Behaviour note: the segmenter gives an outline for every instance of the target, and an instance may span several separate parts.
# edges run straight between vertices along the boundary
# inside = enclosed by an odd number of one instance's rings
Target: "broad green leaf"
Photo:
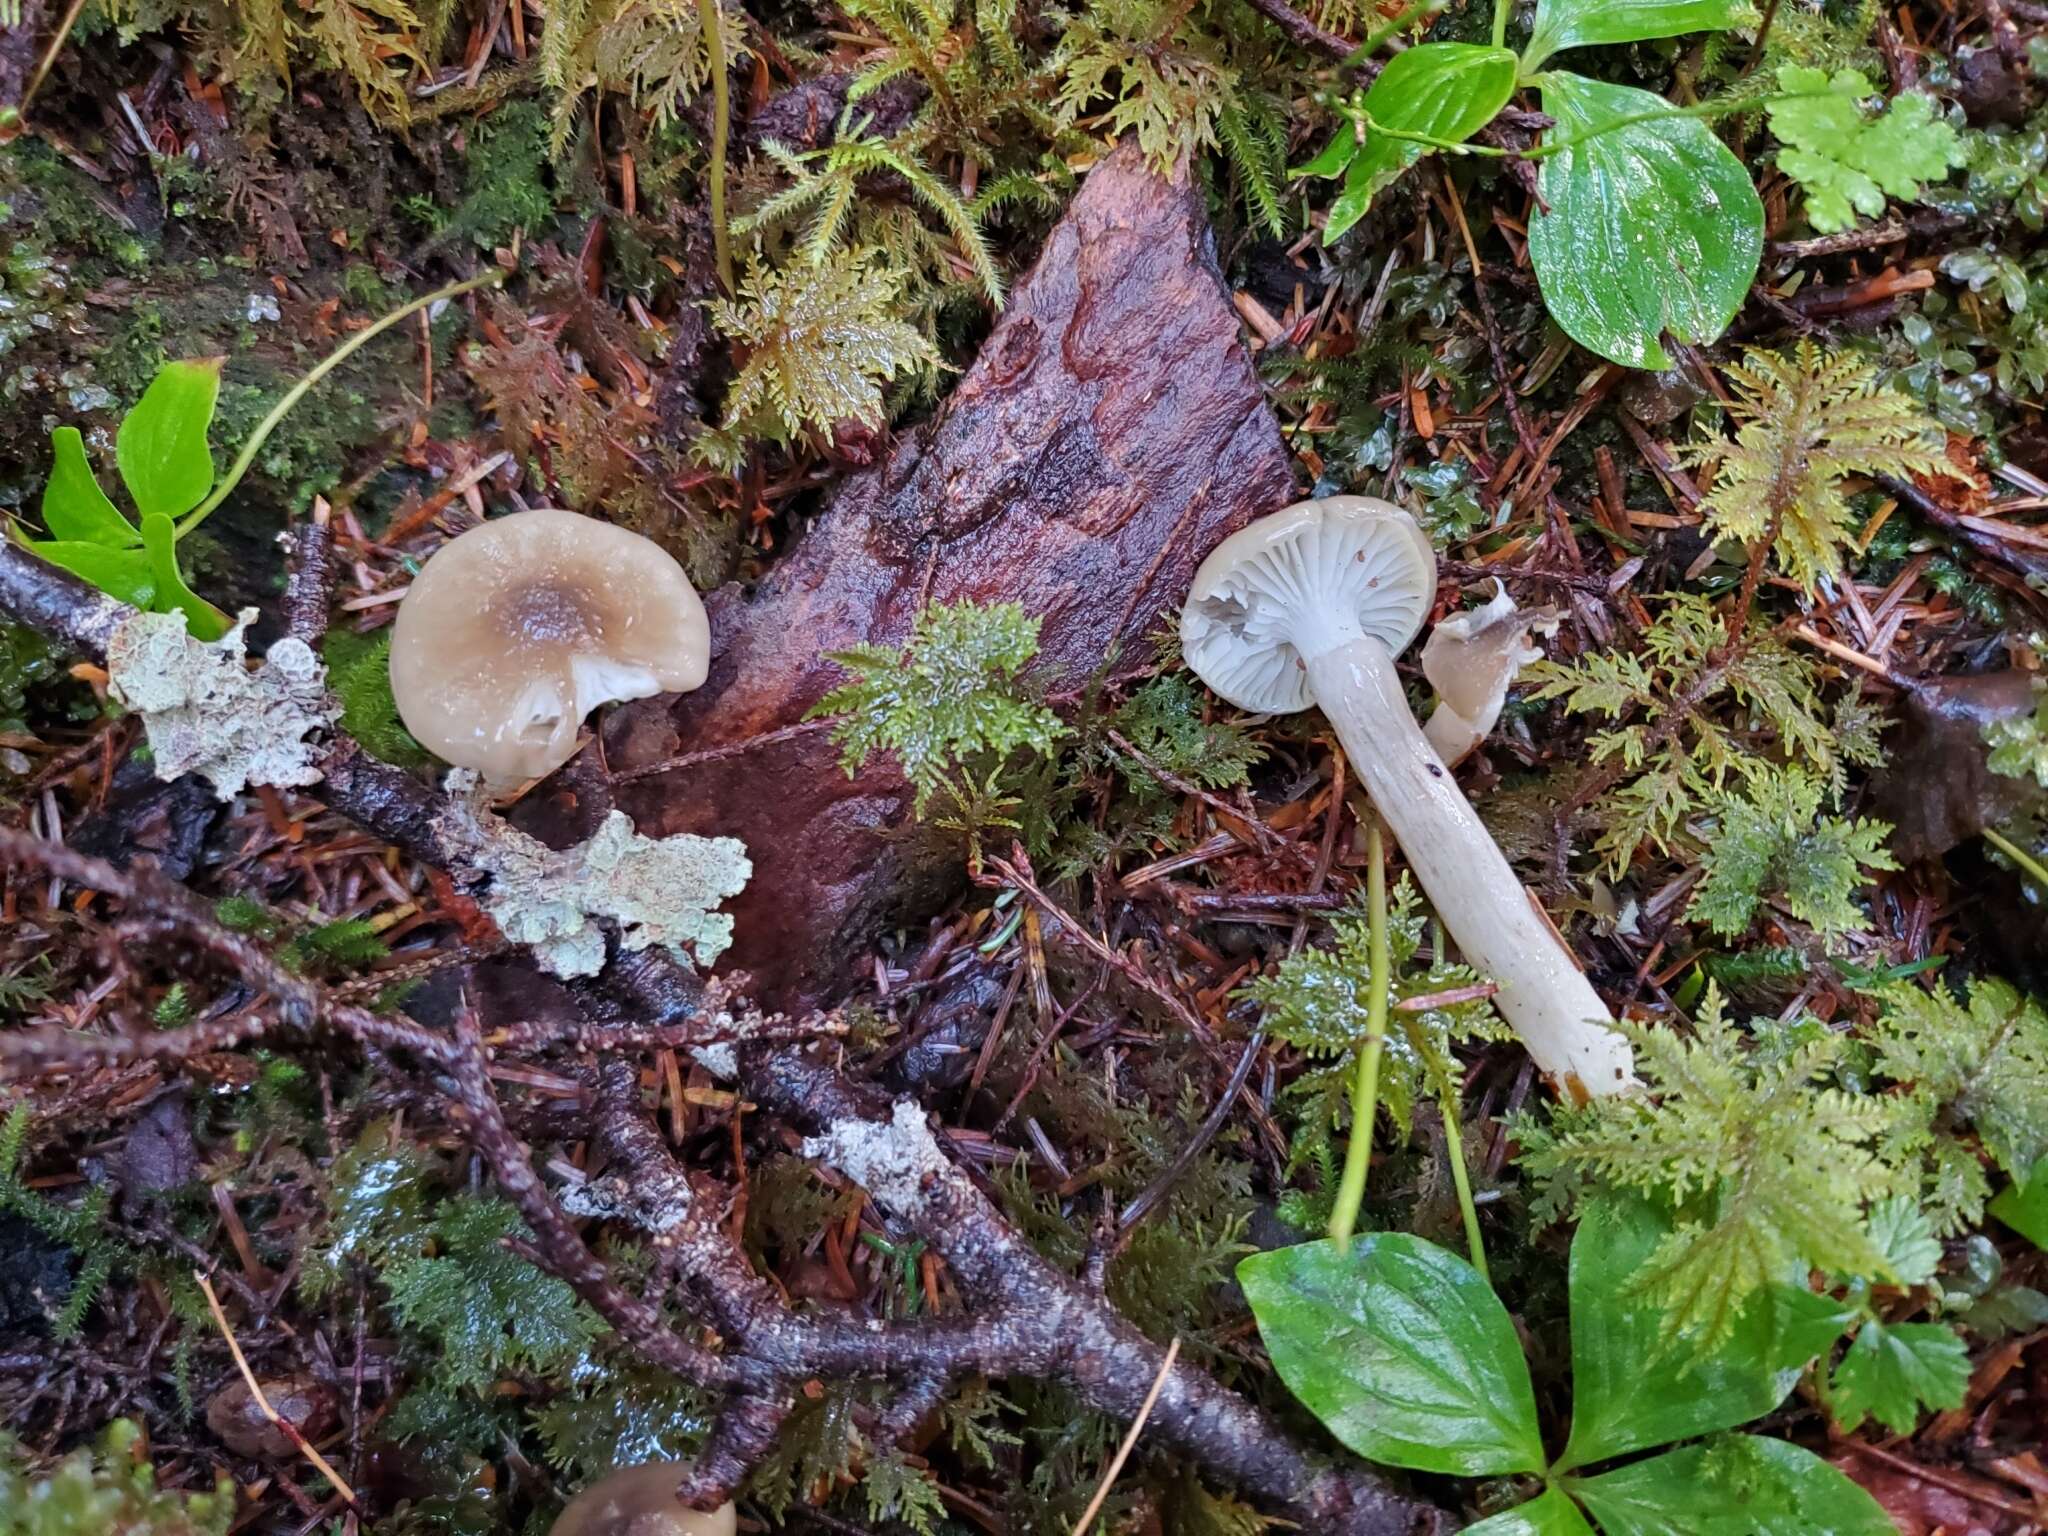
[[[2034,1164],[2026,1181],[2005,1188],[1990,1204],[1989,1209],[1992,1215],[2033,1242],[2036,1247],[2048,1250],[2048,1156]]]
[[[1636,1282],[1673,1225],[1645,1201],[1630,1199],[1599,1202],[1586,1210],[1571,1248],[1569,1276],[1573,1378],[1572,1434],[1558,1466],[1573,1467],[1747,1423],[1774,1409],[1797,1382],[1798,1369],[1774,1369],[1775,1313],[1764,1297],[1756,1298],[1744,1309],[1730,1337],[1703,1359],[1691,1359],[1682,1341],[1667,1345],[1664,1309],[1642,1297]]]
[[[1922,1409],[1955,1408],[1963,1402],[1971,1371],[1967,1350],[1953,1329],[1943,1324],[1888,1324],[1873,1320],[1864,1324],[1836,1369],[1829,1403],[1841,1428],[1852,1432],[1869,1415],[1897,1434],[1911,1431]]]
[[[1752,19],[1755,13],[1746,0],[1539,0],[1531,35],[1522,57],[1522,70],[1533,73],[1550,55],[1561,49],[1586,45],[1624,43],[1734,27]]]
[[[1708,1444],[1683,1448],[1568,1486],[1607,1536],[1897,1536],[1895,1527],[1875,1500],[1841,1471],[1799,1446],[1755,1436],[1729,1435]]]
[[[1941,181],[1967,158],[1960,135],[1936,113],[1935,99],[1918,91],[1898,94],[1880,116],[1866,116],[1861,102],[1880,94],[1860,71],[1840,69],[1831,76],[1824,69],[1788,64],[1777,71],[1784,96],[1768,105],[1770,128],[1783,145],[1777,163],[1805,189],[1808,222],[1824,234],[1852,228],[1858,213],[1874,218],[1885,211],[1887,194],[1905,201],[1919,198],[1925,182]]]
[[[97,543],[120,549],[140,544],[140,533],[113,505],[93,475],[80,432],[74,427],[59,427],[52,432],[53,460],[51,475],[45,487],[41,505],[43,521],[56,540]]]
[[[222,358],[170,362],[163,367],[117,431],[117,459],[121,477],[139,512],[179,516],[195,507],[213,487],[214,465],[207,438],[217,399]]]
[[[1868,1224],[1871,1236],[1885,1256],[1893,1281],[1904,1286],[1922,1285],[1932,1278],[1942,1257],[1942,1249],[1927,1215],[1911,1197],[1893,1196],[1872,1204]]]
[[[1541,78],[1543,107],[1558,123],[1554,141],[1567,146],[1544,158],[1538,180],[1543,211],[1531,221],[1529,244],[1543,297],[1553,317],[1578,343],[1613,361],[1644,369],[1672,366],[1659,338],[1667,331],[1681,340],[1702,345],[1719,337],[1739,307],[1759,266],[1764,212],[1746,169],[1702,121],[1675,115],[1660,96],[1554,71]]]
[[[102,592],[138,607],[147,607],[153,598],[155,587],[152,567],[146,552],[140,549],[116,549],[100,543],[77,541],[42,541],[27,545],[36,555],[84,579]]]
[[[183,611],[187,618],[187,631],[197,639],[211,641],[220,638],[230,627],[228,619],[221,611],[192,592],[184,579],[177,562],[174,525],[168,514],[153,512],[145,514],[142,524],[142,534],[150,566],[155,593],[152,609],[159,612]]]
[[[1545,1464],[1531,1382],[1511,1318],[1485,1281],[1467,1261],[1415,1236],[1393,1232],[1356,1238],[1342,1255],[1329,1240],[1252,1255],[1237,1270],[1276,1369],[1295,1395],[1349,1448],[1374,1462],[1467,1476],[1541,1471]]]
[[[1290,168],[1288,175],[1294,177],[1334,178],[1342,173],[1363,146],[1363,141],[1348,119],[1338,129],[1324,149],[1310,161],[1300,166]]]
[[[1567,1494],[1553,1487],[1526,1503],[1463,1529],[1463,1536],[1594,1536],[1593,1530]]]
[[[1458,43],[1428,43],[1394,56],[1367,91],[1362,106],[1369,120],[1365,144],[1349,158],[1344,187],[1330,210],[1325,232],[1325,243],[1336,240],[1365,214],[1375,196],[1429,150],[1429,146],[1379,131],[1387,128],[1460,144],[1489,122],[1507,102],[1515,87],[1518,66],[1515,54],[1505,49]],[[1314,165],[1330,159],[1329,150]]]
[[[1818,1356],[1830,1351],[1846,1330],[1863,1315],[1858,1307],[1827,1294],[1814,1292],[1802,1283],[1785,1283],[1770,1287],[1757,1301],[1767,1311],[1770,1322],[1767,1361],[1772,1365],[1797,1375]]]

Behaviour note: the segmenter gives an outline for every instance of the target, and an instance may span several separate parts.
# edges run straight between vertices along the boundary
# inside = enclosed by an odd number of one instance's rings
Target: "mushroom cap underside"
[[[577,513],[543,508],[485,522],[446,544],[426,562],[400,607],[392,634],[391,679],[398,712],[412,734],[439,757],[501,783],[548,773],[572,756],[581,721],[601,703],[699,688],[708,674],[709,625],[701,601],[677,561],[639,534]]]
[[[1298,711],[1313,703],[1303,659],[1363,635],[1377,639],[1394,655],[1407,648],[1427,615],[1436,591],[1435,551],[1409,513],[1375,497],[1335,496],[1296,503],[1251,524],[1222,542],[1198,568],[1182,617],[1183,651],[1190,666],[1215,692],[1243,709],[1272,713]]]

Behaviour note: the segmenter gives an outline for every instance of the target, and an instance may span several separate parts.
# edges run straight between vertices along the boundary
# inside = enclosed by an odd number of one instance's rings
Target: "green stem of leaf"
[[[1512,0],[1495,0],[1492,17],[1491,36],[1491,45],[1496,48],[1504,47],[1509,16]]]
[[[1490,1285],[1490,1277],[1463,1147],[1462,1120],[1456,1082],[1450,1073],[1446,1073],[1441,1084],[1440,1104],[1448,1158],[1473,1266]]]
[[[251,432],[226,475],[205,499],[178,523],[175,534],[181,539],[201,524],[232,492],[253,465],[265,442],[300,400],[358,350],[406,318],[437,303],[503,280],[507,272],[494,266],[487,271],[431,292],[389,313],[342,343],[286,392]]]
[[[2048,888],[2048,866],[2044,866],[2039,860],[1995,830],[1987,827],[1982,832],[1983,838],[2020,868],[2022,872],[2044,888]]]
[[[1389,1007],[1390,967],[1387,894],[1383,841],[1378,816],[1373,815],[1368,824],[1368,962],[1370,970],[1366,1041],[1359,1058],[1352,1099],[1352,1120],[1344,1168],[1338,1187],[1329,1232],[1340,1252],[1348,1247],[1364,1198],[1377,1105],[1378,1072],[1386,1038]]]
[[[709,175],[709,210],[717,269],[722,287],[729,295],[734,289],[734,275],[725,210],[726,196],[726,170],[730,113],[727,53],[717,0],[697,0],[709,55],[713,103]]]
[[[1577,134],[1549,140],[1519,153],[1523,159],[1541,160],[1630,126],[1673,119],[1690,118],[1712,121],[1723,117],[1762,110],[1774,105],[1803,100],[1822,99],[1836,93],[1822,91],[1812,92],[1779,93],[1756,98],[1705,102],[1688,107],[1676,107],[1619,116]],[[1379,129],[1389,137],[1410,137],[1385,129]],[[1541,75],[1528,78],[1524,83],[1540,85]],[[1482,149],[1466,145],[1466,153],[1487,153]]]

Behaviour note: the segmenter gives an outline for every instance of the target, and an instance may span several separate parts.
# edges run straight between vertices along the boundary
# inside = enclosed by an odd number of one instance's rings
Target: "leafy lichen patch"
[[[316,783],[321,777],[309,735],[331,728],[339,709],[327,692],[323,665],[307,643],[292,637],[273,644],[260,667],[247,667],[245,631],[257,612],[248,608],[220,641],[209,643],[191,637],[184,612],[138,614],[118,627],[108,644],[108,670],[112,691],[119,701],[142,716],[158,778],[168,781],[196,772],[210,781],[218,798],[228,800],[252,784],[291,788]]]
[[[626,814],[612,811],[590,839],[558,853],[466,800],[441,818],[439,830],[473,867],[491,876],[493,884],[483,904],[509,941],[530,946],[544,968],[561,977],[597,975],[605,963],[604,918],[618,923],[623,947],[630,951],[661,943],[679,957],[708,965],[730,945],[733,927],[732,915],[715,910],[721,901],[739,893],[752,875],[752,865],[740,840],[680,835],[655,840],[638,834]]]
[[[835,1120],[824,1135],[806,1139],[802,1155],[827,1164],[867,1190],[878,1202],[901,1213],[918,1207],[928,1186],[948,1175],[950,1167],[931,1132],[923,1109],[914,1100],[902,1099],[895,1102],[890,1121],[883,1123],[852,1117]]]

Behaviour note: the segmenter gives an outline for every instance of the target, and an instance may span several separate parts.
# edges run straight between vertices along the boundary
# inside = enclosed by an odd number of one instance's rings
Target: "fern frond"
[[[1733,443],[1718,441],[1694,452],[1695,462],[1718,461],[1719,470],[1704,509],[1715,533],[1749,543],[1770,536],[1778,567],[1806,591],[1840,570],[1840,546],[1850,534],[1851,511],[1840,487],[1848,475],[1903,474],[1934,469],[1941,460],[1939,430],[1910,397],[1881,385],[1874,366],[1851,351],[1827,355],[1804,339],[1791,355],[1751,349],[1742,364],[1723,367],[1734,393],[1733,413],[1740,425]]]

